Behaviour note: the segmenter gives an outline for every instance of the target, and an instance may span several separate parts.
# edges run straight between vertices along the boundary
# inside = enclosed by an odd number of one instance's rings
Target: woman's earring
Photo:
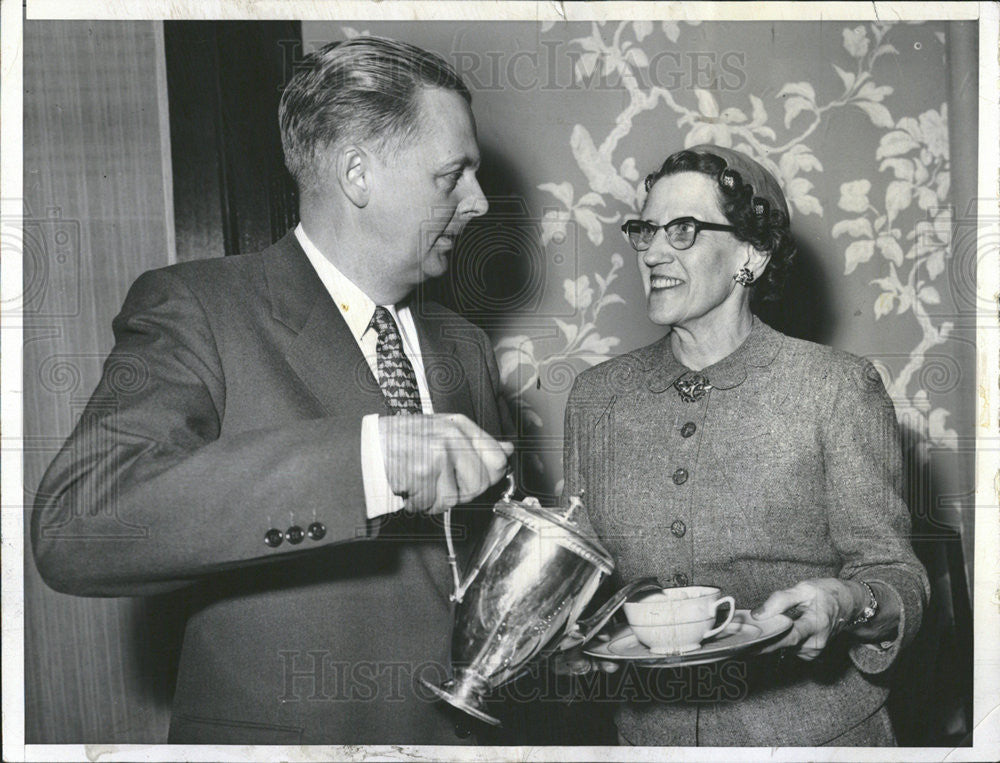
[[[745,287],[750,285],[755,281],[755,276],[751,270],[748,267],[744,266],[732,278],[739,284]]]

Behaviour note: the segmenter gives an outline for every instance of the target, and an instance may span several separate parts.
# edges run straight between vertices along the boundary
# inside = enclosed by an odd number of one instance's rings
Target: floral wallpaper
[[[947,341],[954,325],[931,314],[927,307],[941,304],[940,286],[951,239],[952,212],[948,204],[950,173],[946,102],[934,103],[917,115],[891,113],[894,86],[875,66],[882,57],[899,57],[891,24],[843,25],[840,55],[828,59],[841,87],[830,88],[806,80],[783,82],[767,101],[754,93],[718,94],[696,86],[688,93],[676,93],[665,87],[642,87],[639,76],[663,38],[675,43],[692,23],[638,21],[591,25],[590,33],[571,40],[582,52],[575,65],[581,78],[591,77],[597,66],[616,71],[629,98],[608,132],[595,137],[585,124],[574,124],[568,139],[578,171],[572,180],[540,183],[537,188],[553,196],[560,206],[545,213],[541,227],[542,244],[561,240],[571,222],[577,224],[596,248],[617,234],[616,226],[644,203],[643,181],[634,157],[627,155],[634,119],[645,111],[666,110],[674,116],[683,147],[711,142],[745,151],[771,170],[783,185],[793,216],[820,217],[843,261],[843,277],[869,285],[871,309],[876,321],[892,313],[911,319],[920,329],[904,366],[893,374],[881,367],[900,419],[919,434],[920,447],[957,447],[958,434],[949,425],[949,402],[933,400],[918,375],[930,349]],[[541,348],[529,333],[505,336],[496,344],[503,380],[530,412],[533,384],[547,366],[570,360],[580,367],[609,359],[621,343],[614,313],[600,319],[602,308],[627,300],[611,286],[624,260],[615,253],[610,270],[563,280],[563,297],[579,318],[575,321],[554,320],[562,336]],[[868,143],[857,150],[866,176],[841,181],[837,198],[819,199],[811,175],[824,172],[822,131],[835,111],[856,108],[866,115],[874,129]],[[945,32],[934,31],[935,43],[944,48]]]
[[[783,300],[760,315],[781,331],[869,357],[881,373],[902,424],[907,497],[914,517],[915,547],[931,574],[933,593],[921,643],[916,644],[893,712],[899,737],[909,744],[961,736],[970,726],[972,629],[955,597],[969,596],[974,501],[976,264],[975,225],[964,212],[974,190],[954,199],[951,162],[959,162],[963,190],[975,171],[974,151],[963,144],[954,158],[949,128],[964,136],[977,121],[969,99],[950,87],[976,87],[976,71],[950,71],[955,61],[967,61],[976,36],[968,22],[628,22],[374,22],[353,28],[331,23],[302,24],[307,45],[366,31],[397,37],[436,51],[454,64],[471,87],[483,161],[479,176],[492,204],[476,236],[458,249],[449,275],[453,305],[493,336],[500,372],[519,417],[522,488],[551,502],[562,492],[562,414],[571,384],[580,370],[658,339],[664,329],[649,323],[634,254],[618,229],[644,202],[643,178],[674,151],[698,143],[715,143],[747,152],[771,170],[784,188],[800,253]]]
[[[460,249],[452,270],[456,307],[491,332],[504,385],[519,411],[526,490],[552,498],[560,493],[562,415],[567,393],[578,371],[658,338],[664,331],[647,320],[634,255],[617,228],[643,204],[643,177],[679,147],[712,142],[746,151],[771,170],[785,189],[800,253],[777,328],[871,358],[883,377],[905,430],[912,472],[934,471],[933,493],[952,496],[949,503],[927,494],[918,498],[935,504],[933,521],[956,527],[963,501],[971,502],[974,355],[968,254],[951,246],[956,223],[950,192],[947,22],[560,22],[303,24],[306,46],[367,32],[399,37],[436,51],[454,64],[470,85],[484,159],[480,177],[495,209],[512,196],[523,211],[515,220],[498,214],[489,230],[493,240],[520,224],[519,245]],[[491,273],[514,291],[505,300],[466,300]],[[531,272],[515,285],[517,271]]]

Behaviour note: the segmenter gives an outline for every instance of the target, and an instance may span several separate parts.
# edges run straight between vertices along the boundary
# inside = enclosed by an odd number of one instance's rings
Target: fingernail
[[[756,609],[751,610],[751,616],[756,619],[759,619],[762,613],[762,610],[758,608],[754,608]]]

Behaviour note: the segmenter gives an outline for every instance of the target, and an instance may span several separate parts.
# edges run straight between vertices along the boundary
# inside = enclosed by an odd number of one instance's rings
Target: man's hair
[[[320,152],[345,141],[368,143],[377,151],[395,152],[418,130],[420,122],[420,91],[426,88],[443,88],[457,92],[470,104],[471,95],[458,73],[441,57],[412,45],[381,37],[358,37],[339,43],[331,43],[308,55],[283,92],[279,107],[279,123],[285,162],[302,193],[314,187],[321,169]]]

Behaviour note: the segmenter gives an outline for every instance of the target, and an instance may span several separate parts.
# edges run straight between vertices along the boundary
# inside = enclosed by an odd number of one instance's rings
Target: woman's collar
[[[643,365],[647,368],[647,388],[654,393],[663,392],[672,387],[678,379],[687,375],[705,377],[713,389],[731,389],[743,383],[748,375],[747,367],[766,367],[774,360],[784,340],[784,336],[771,328],[758,318],[754,317],[750,333],[741,345],[726,357],[697,372],[692,371],[677,360],[671,349],[669,333],[658,342],[648,347]]]

